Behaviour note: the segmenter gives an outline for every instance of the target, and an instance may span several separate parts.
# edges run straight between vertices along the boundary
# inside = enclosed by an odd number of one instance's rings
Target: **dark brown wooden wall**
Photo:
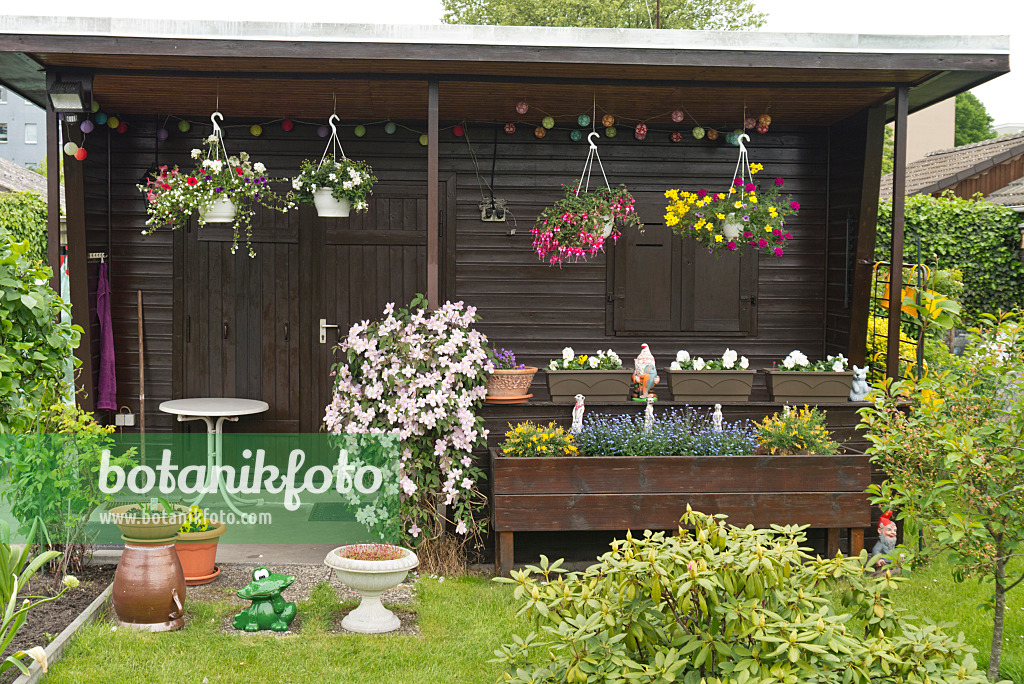
[[[813,358],[842,347],[845,319],[838,312],[825,324],[826,265],[824,261],[826,219],[833,230],[846,214],[829,213],[827,201],[847,179],[838,176],[834,135],[830,165],[830,131],[822,128],[788,129],[778,123],[768,135],[755,135],[750,145],[751,160],[765,164],[764,178],[786,177],[786,189],[801,203],[802,211],[787,227],[796,236],[784,258],[760,257],[756,336],[615,337],[609,334],[605,255],[588,263],[551,267],[539,262],[532,251],[529,230],[539,210],[560,196],[559,185],[577,179],[587,152],[586,142],[570,143],[566,131],[554,131],[541,141],[523,126],[514,136],[498,133],[494,180],[495,196],[508,200],[509,220],[505,223],[483,223],[478,216],[481,188],[467,139],[441,131],[441,179],[455,177],[455,230],[454,267],[446,294],[478,307],[482,328],[495,344],[513,349],[525,361],[541,365],[568,345],[583,353],[612,347],[628,362],[647,340],[660,364],[667,365],[680,347],[705,357],[718,355],[727,346],[751,358],[754,366],[765,366],[798,348]],[[147,429],[170,430],[174,423],[156,409],[159,402],[179,395],[181,382],[173,380],[180,366],[174,357],[175,269],[176,235],[165,228],[144,237],[145,204],[135,185],[153,163],[190,165],[189,152],[210,129],[196,124],[187,136],[174,131],[156,155],[155,120],[129,121],[129,133],[111,135],[111,271],[119,404],[138,410],[135,292],[142,288],[145,302]],[[651,224],[662,224],[666,188],[727,188],[738,148],[687,137],[682,144],[669,143],[667,131],[652,131],[645,143],[634,140],[625,127],[617,139],[599,139],[601,157],[612,184],[626,183],[637,196],[641,218]],[[368,159],[382,183],[404,181],[425,182],[426,150],[408,130],[388,137],[379,126],[370,126],[365,138],[355,139],[347,125],[340,130],[348,156]],[[245,149],[278,177],[295,173],[301,158],[321,155],[324,143],[309,125],[285,133],[277,126],[265,126],[263,137],[253,139],[246,123],[228,127],[228,152]],[[84,162],[89,250],[107,250],[105,131],[87,138],[88,159]],[[480,177],[489,181],[495,151],[492,125],[467,126]],[[843,247],[835,237],[829,242],[830,296],[836,298],[837,252]],[[540,376],[534,390],[539,400],[545,398]],[[847,164],[856,169],[856,155],[850,151]],[[650,292],[652,300],[668,293]],[[754,397],[763,398],[763,384]]]

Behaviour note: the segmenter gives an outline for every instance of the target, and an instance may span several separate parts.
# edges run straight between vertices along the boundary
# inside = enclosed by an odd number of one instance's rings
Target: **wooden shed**
[[[143,294],[147,427],[171,431],[173,420],[155,409],[162,400],[187,396],[236,396],[265,399],[271,410],[245,425],[251,431],[317,431],[328,399],[333,336],[319,343],[320,319],[344,332],[352,322],[376,317],[388,301],[407,302],[418,291],[437,301],[461,299],[477,307],[487,336],[538,366],[569,345],[581,351],[612,348],[629,360],[645,341],[665,365],[679,348],[714,356],[728,345],[762,368],[797,348],[813,358],[839,352],[862,362],[884,124],[1008,72],[1008,41],[1001,37],[830,35],[464,26],[390,26],[58,18],[0,17],[0,83],[46,107],[48,83],[78,79],[100,108],[128,125],[123,134],[101,125],[87,135],[49,111],[49,170],[56,172],[61,140],[75,140],[89,152],[84,162],[65,156],[68,236],[74,319],[87,330],[82,346],[81,404],[92,408],[97,369],[94,252],[106,252],[110,271],[119,405],[139,411],[136,292]],[[368,213],[345,219],[319,219],[310,206],[285,214],[260,214],[255,226],[255,258],[230,253],[230,231],[210,225],[142,235],[147,208],[136,186],[156,164],[190,164],[189,153],[208,134],[213,110],[224,112],[228,148],[247,151],[278,178],[296,174],[301,159],[320,156],[325,141],[316,130],[336,111],[347,155],[370,161],[379,179]],[[769,132],[751,135],[750,154],[772,176],[782,176],[803,210],[788,226],[796,239],[781,259],[744,251],[715,258],[662,226],[667,188],[729,187],[738,148],[690,134],[695,125],[729,132],[764,112],[773,117]],[[588,146],[569,138],[580,114],[615,116],[619,136],[598,141],[610,182],[630,187],[647,228],[587,262],[550,268],[532,253],[530,228],[538,212],[580,174]],[[482,222],[480,204],[493,196],[507,201],[505,222]],[[532,415],[544,414],[545,389],[538,378]],[[556,124],[541,140],[533,130],[547,114]],[[639,122],[650,128],[642,142],[632,133]],[[755,387],[754,400],[767,399],[762,385]]]

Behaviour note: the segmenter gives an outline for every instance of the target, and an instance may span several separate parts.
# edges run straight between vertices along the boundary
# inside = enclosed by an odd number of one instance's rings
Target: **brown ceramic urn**
[[[127,540],[114,577],[112,603],[121,626],[153,632],[180,630],[184,625],[183,606],[186,593],[185,578],[173,543],[157,544],[145,544]]]

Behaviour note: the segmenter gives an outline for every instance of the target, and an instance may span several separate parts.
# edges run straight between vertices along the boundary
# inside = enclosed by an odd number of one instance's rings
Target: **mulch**
[[[116,566],[112,564],[97,564],[86,567],[74,575],[82,582],[77,588],[68,590],[61,598],[40,605],[29,612],[26,622],[18,632],[11,644],[0,655],[0,660],[20,650],[25,650],[35,646],[46,646],[80,615],[113,580]],[[53,576],[36,574],[30,582],[28,590],[20,592],[21,596],[49,595],[53,580]],[[0,677],[0,681],[11,681],[20,673],[15,669]]]

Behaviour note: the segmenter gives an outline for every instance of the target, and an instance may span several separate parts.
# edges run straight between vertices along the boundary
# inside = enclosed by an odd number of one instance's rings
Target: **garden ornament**
[[[655,360],[647,344],[642,344],[641,353],[634,359],[634,370],[632,378],[634,384],[633,393],[633,400],[644,401],[650,398],[657,400],[653,391],[655,386],[659,381]]]
[[[570,430],[573,434],[579,434],[582,429],[582,423],[585,407],[585,396],[582,394],[576,394],[575,397],[576,402],[572,411],[572,424]]]
[[[653,428],[654,416],[653,401],[655,401],[657,397],[648,397],[646,400],[646,405],[644,425],[644,433],[650,433]]]
[[[714,432],[722,432],[723,428],[723,421],[724,417],[721,408],[721,404],[715,404],[715,408],[714,412],[712,416],[714,425]]]
[[[869,370],[869,365],[861,368],[853,364],[852,368],[853,372],[852,387],[849,397],[850,401],[863,401],[871,389],[867,382],[866,377]]]
[[[251,632],[263,630],[271,630],[281,632],[287,631],[290,624],[297,614],[297,605],[293,602],[285,602],[280,593],[296,580],[294,575],[271,573],[264,565],[254,569],[252,582],[235,594],[240,598],[252,601],[252,605],[244,610],[235,617],[233,624],[236,629]]]
[[[876,568],[889,564],[890,560],[886,557],[894,551],[896,545],[897,531],[896,523],[890,519],[893,511],[887,511],[879,518],[878,531],[879,537],[871,552],[871,557],[882,556],[875,561]]]

